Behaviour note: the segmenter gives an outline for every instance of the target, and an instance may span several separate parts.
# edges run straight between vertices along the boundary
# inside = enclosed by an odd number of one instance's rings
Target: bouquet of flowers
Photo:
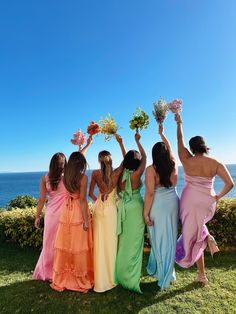
[[[81,129],[77,129],[79,130],[73,134],[73,139],[71,139],[71,143],[75,145],[77,145],[81,148],[86,142],[86,134],[84,133],[82,133]]]
[[[161,98],[156,102],[153,103],[154,107],[153,114],[158,124],[163,124],[163,123],[167,116],[169,109],[167,102],[162,98]]]
[[[129,121],[129,125],[132,130],[136,129],[137,133],[138,132],[140,128],[140,130],[145,129],[148,127],[149,123],[149,116],[139,107],[138,107],[133,115],[133,119]]]
[[[171,112],[175,114],[177,113],[179,114],[182,110],[182,100],[180,99],[176,99],[174,100],[170,103],[168,104],[169,110],[173,111]]]
[[[117,132],[119,128],[114,119],[114,117],[113,119],[109,113],[105,118],[99,121],[100,123],[100,129],[101,133],[105,135],[105,141],[106,141],[110,140],[112,136],[114,136]]]
[[[95,123],[97,122],[91,121],[90,125],[87,127],[87,132],[91,138],[93,135],[100,133],[98,132],[100,132],[100,128],[99,124]]]

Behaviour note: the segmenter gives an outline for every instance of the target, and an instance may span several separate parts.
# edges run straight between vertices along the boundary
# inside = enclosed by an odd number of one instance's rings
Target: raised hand
[[[163,124],[159,124],[159,126],[158,131],[160,135],[163,135],[164,131],[164,128]]]
[[[135,141],[138,142],[140,141],[141,137],[140,133],[138,132],[136,132],[135,135]]]
[[[93,140],[93,138],[94,137],[90,136],[89,137],[87,140],[87,145],[88,145],[92,144]]]
[[[117,141],[119,144],[123,144],[123,140],[121,136],[117,134],[115,134],[115,137]]]
[[[182,123],[182,120],[180,114],[176,113],[175,116],[175,120],[177,123],[178,124]]]

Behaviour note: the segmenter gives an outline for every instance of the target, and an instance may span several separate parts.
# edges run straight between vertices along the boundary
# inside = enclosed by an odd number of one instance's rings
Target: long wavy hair
[[[49,174],[48,172],[49,181],[51,188],[53,191],[57,190],[58,185],[62,177],[63,172],[66,165],[66,158],[64,154],[60,152],[58,152],[52,156],[49,167]]]
[[[152,152],[153,166],[156,172],[159,176],[161,185],[167,188],[171,187],[172,185],[170,178],[175,166],[175,162],[170,158],[170,153],[165,143],[163,142],[158,142],[152,147]]]
[[[105,184],[108,190],[109,192],[112,186],[112,173],[113,169],[112,164],[112,157],[109,151],[104,150],[99,153],[98,158],[99,161],[101,166],[102,178],[103,183]]]
[[[66,168],[65,166],[64,177],[64,185],[68,192],[72,193],[79,192],[80,190],[80,186],[81,180],[86,171],[87,166],[87,162],[83,154],[79,152],[73,152],[70,156]]]

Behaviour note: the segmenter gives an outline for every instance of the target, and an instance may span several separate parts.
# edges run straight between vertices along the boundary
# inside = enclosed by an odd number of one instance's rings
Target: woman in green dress
[[[146,163],[146,154],[140,142],[141,137],[139,133],[135,133],[135,138],[139,151],[131,150],[125,155],[123,165],[125,168],[121,177],[120,186],[118,210],[118,221],[117,225],[118,243],[118,249],[116,261],[115,278],[117,284],[121,284],[125,288],[140,293],[142,293],[140,289],[140,280],[142,264],[144,237],[144,225],[145,227],[143,216],[143,199],[140,193],[140,190],[142,186],[141,177],[145,169]]]

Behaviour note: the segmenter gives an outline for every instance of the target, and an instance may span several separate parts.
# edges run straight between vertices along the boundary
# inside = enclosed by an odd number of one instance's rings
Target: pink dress
[[[46,183],[46,187],[48,195],[48,200],[45,213],[44,224],[43,247],[38,261],[33,274],[33,278],[37,280],[47,280],[51,281],[53,272],[54,248],[54,244],[57,231],[59,223],[59,220],[61,213],[62,206],[66,197],[66,190],[63,183],[63,180],[61,180],[57,188],[57,190],[53,191],[50,186],[48,174],[45,177]]]
[[[207,245],[206,239],[209,234],[208,230],[205,224],[213,218],[216,209],[215,192],[213,186],[214,178],[194,176],[189,176],[185,174],[185,186],[182,193],[180,201],[180,218],[182,226],[182,233],[177,242],[176,255],[176,263],[185,268],[191,267],[201,256]]]

